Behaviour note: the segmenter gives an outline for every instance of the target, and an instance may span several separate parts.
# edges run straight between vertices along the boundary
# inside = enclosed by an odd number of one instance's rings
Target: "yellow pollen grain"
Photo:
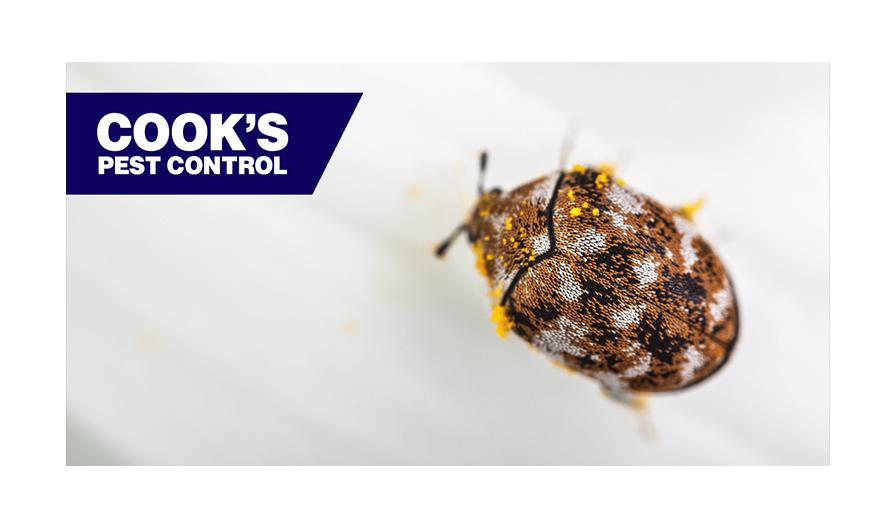
[[[480,241],[473,244],[473,251],[475,255],[475,267],[483,276],[488,277],[487,270],[485,264],[484,252],[483,251],[482,244]]]
[[[502,338],[504,338],[510,329],[514,328],[514,323],[508,316],[504,307],[500,305],[495,305],[492,310],[491,320],[496,326],[496,333]]]
[[[519,248],[519,244],[520,245],[517,241],[515,244],[514,242],[514,248]]]
[[[595,216],[599,216],[600,212],[598,208],[594,207],[592,211],[592,214]]]
[[[582,205],[582,208],[585,209],[589,208],[590,207],[588,202],[584,202]]]
[[[510,240],[510,242],[514,242],[516,241],[515,237],[511,237]]]
[[[697,200],[682,206],[677,209],[680,214],[690,221],[693,221],[696,213],[701,209],[705,202],[705,198],[699,198]]]
[[[488,261],[492,261],[494,258],[493,254],[488,253],[486,256],[486,260]]]
[[[578,164],[574,164],[572,168],[572,173],[580,172],[582,173],[586,171],[586,167],[584,165]]]
[[[580,207],[575,207],[570,210],[570,213],[569,213],[571,217],[576,217],[582,214],[582,211]]]
[[[529,256],[529,261],[533,261],[535,260],[535,256],[534,255],[530,255],[532,256]]]
[[[601,163],[597,168],[598,172],[605,175],[610,176],[614,175],[615,169],[614,165],[607,163]]]
[[[623,187],[626,185],[626,181],[624,179],[620,178],[616,178],[616,181],[619,186]]]
[[[595,182],[596,184],[598,189],[602,188],[608,181],[608,176],[605,174],[601,173],[596,177]]]
[[[573,190],[569,190],[567,193],[567,197],[570,198],[568,199],[574,202],[575,200],[575,198]]]
[[[513,227],[512,218],[507,218],[505,222],[505,229],[508,230],[512,230]]]

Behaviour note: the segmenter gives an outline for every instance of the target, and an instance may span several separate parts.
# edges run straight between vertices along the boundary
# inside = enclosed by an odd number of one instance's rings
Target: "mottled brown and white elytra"
[[[563,366],[597,380],[608,394],[629,403],[637,392],[664,392],[686,388],[712,375],[728,360],[738,335],[738,312],[734,289],[721,261],[692,226],[692,208],[672,209],[626,186],[609,165],[593,167],[577,166],[542,177],[507,192],[482,190],[469,219],[436,251],[441,256],[458,233],[466,233],[476,255],[476,267],[488,279],[493,305],[492,318],[501,336],[512,331]],[[482,174],[486,158],[482,155]]]

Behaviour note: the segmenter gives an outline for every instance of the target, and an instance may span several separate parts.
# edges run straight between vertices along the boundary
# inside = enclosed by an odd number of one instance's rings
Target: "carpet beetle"
[[[690,222],[698,204],[672,209],[625,185],[609,164],[593,167],[578,165],[539,178],[507,192],[482,188],[487,156],[483,152],[480,162],[479,197],[469,217],[435,251],[442,257],[455,238],[465,232],[476,256],[476,267],[488,280],[493,304],[492,319],[502,337],[511,331],[565,367],[596,380],[607,394],[620,401],[636,405],[638,393],[674,391],[691,386],[716,373],[728,359],[737,340],[739,321],[735,291],[722,263]]]

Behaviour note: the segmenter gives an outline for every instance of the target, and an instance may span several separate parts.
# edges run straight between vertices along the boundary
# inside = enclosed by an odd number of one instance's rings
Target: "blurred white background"
[[[829,416],[828,66],[819,64],[640,64],[370,65],[112,65],[70,64],[67,73],[68,91],[362,91],[364,95],[314,196],[292,197],[67,196],[68,464],[828,464]],[[670,204],[707,197],[697,225],[725,262],[737,286],[742,324],[736,355],[718,375],[690,390],[651,399],[656,440],[644,441],[633,413],[604,398],[592,382],[554,367],[517,338],[498,339],[490,322],[486,287],[465,244],[458,244],[443,262],[432,257],[431,247],[453,228],[473,202],[479,149],[492,153],[488,182],[508,189],[556,168],[561,142],[571,126],[580,130],[571,162],[615,161],[629,185]]]

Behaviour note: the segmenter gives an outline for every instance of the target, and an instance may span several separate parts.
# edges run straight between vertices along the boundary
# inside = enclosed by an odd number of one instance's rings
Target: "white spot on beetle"
[[[592,228],[580,234],[573,243],[569,244],[567,248],[572,252],[578,255],[583,256],[591,253],[595,253],[605,249],[606,245],[605,240],[605,235]]]
[[[650,354],[644,354],[639,358],[637,363],[622,372],[621,377],[627,379],[638,377],[646,373],[650,367],[652,358]]]
[[[642,213],[643,198],[627,189],[618,185],[613,185],[608,193],[608,198],[622,213],[638,215]]]
[[[621,230],[626,231],[634,231],[633,227],[632,227],[625,222],[623,215],[613,211],[607,211],[606,214],[610,219],[613,226]]]
[[[575,322],[565,317],[560,317],[556,328],[548,330],[544,330],[534,336],[532,343],[538,348],[549,354],[556,355],[566,354],[578,357],[586,356],[587,352],[584,349],[574,344],[573,340],[582,337],[587,334],[587,328],[581,326]]]
[[[685,362],[682,368],[681,375],[681,384],[687,384],[692,379],[695,372],[698,369],[705,363],[705,358],[703,354],[693,346],[689,346],[685,352]]]
[[[731,291],[727,288],[714,292],[713,301],[709,306],[710,313],[714,321],[721,321],[725,317],[727,312],[731,305]]]
[[[614,396],[619,397],[624,396],[628,390],[628,384],[618,375],[612,372],[601,371],[592,376],[599,381],[605,391]]]
[[[577,301],[584,292],[580,285],[575,279],[571,267],[564,263],[559,266],[557,274],[558,279],[560,280],[559,293],[564,299],[570,302]]]
[[[682,232],[682,236],[680,249],[680,253],[687,271],[691,270],[693,265],[698,258],[693,242],[695,236],[695,232],[689,222],[680,216],[674,216],[675,226]]]
[[[622,329],[639,322],[646,305],[644,303],[636,306],[632,306],[613,314],[614,324],[616,328]]]
[[[545,232],[544,234],[532,238],[532,249],[536,255],[540,255],[545,253],[549,250],[550,246],[550,241],[548,236]]]
[[[534,205],[540,207],[546,207],[551,197],[558,178],[558,173],[545,178],[544,181],[533,188],[529,197],[530,202]]]
[[[635,260],[633,269],[638,278],[641,288],[646,286],[656,281],[658,277],[657,269],[659,264],[648,259],[646,260]]]
[[[629,231],[634,232],[634,228],[629,225],[625,222],[625,217],[618,213],[610,210],[605,215],[609,217],[609,221],[612,222],[612,226],[620,230],[625,231]]]

